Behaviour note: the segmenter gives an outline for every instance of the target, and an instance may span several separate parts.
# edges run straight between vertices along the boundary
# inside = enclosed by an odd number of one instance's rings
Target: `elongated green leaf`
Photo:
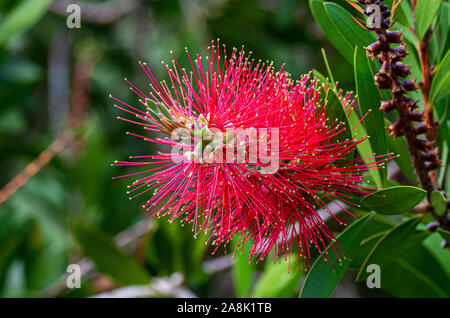
[[[387,147],[386,136],[384,126],[383,112],[378,111],[381,99],[380,93],[374,82],[374,75],[370,60],[368,58],[364,49],[356,46],[354,54],[354,69],[356,88],[360,110],[362,115],[364,115],[370,112],[363,120],[368,135],[371,136],[369,140],[373,152],[377,155],[382,155],[387,153]],[[383,187],[386,173],[384,169],[373,169],[376,173],[372,174],[376,176],[375,181],[380,189]]]
[[[435,211],[438,215],[443,215],[446,211],[447,207],[446,200],[444,196],[440,191],[434,190],[431,194],[430,199]]]
[[[322,52],[323,58],[331,83],[334,88],[335,85],[335,81],[331,70],[325,50],[322,47]]]
[[[397,186],[377,191],[361,199],[361,202],[367,207],[381,214],[390,215],[399,214],[410,210],[423,200],[426,195],[426,191],[422,190],[422,189],[410,186]]]
[[[436,257],[424,246],[425,240],[422,244],[415,247],[410,250],[383,271],[383,282],[380,287],[395,297],[448,297],[450,293],[450,279],[446,272]]]
[[[0,283],[2,283],[4,279],[4,275],[7,269],[14,257],[17,250],[23,239],[17,236],[12,236],[2,242],[0,252]]]
[[[362,138],[367,135],[366,131],[363,125],[359,123],[360,119],[354,110],[348,115],[348,122],[351,128],[352,128],[351,133],[354,139],[358,140]],[[369,139],[367,139],[357,144],[357,149],[361,157],[369,158],[373,155],[373,151]],[[381,177],[380,176],[380,172],[376,169],[370,169],[368,171],[371,186],[374,183],[378,187],[382,187]],[[373,162],[373,159],[365,159],[364,162],[367,163]]]
[[[375,214],[373,218],[370,221],[364,228],[363,239],[365,240],[372,236],[381,232],[385,232],[392,229],[396,224],[392,222],[393,221],[384,216],[379,214]]]
[[[313,69],[312,72],[313,76],[321,82],[326,83],[326,77],[321,73],[315,69]]]
[[[417,0],[416,7],[416,31],[418,35],[422,40],[426,32],[431,25],[437,13],[442,2],[442,0]]]
[[[435,282],[429,277],[428,272],[425,272],[399,257],[382,272],[382,289],[394,296],[403,298],[436,297],[448,297],[447,294],[440,285]]]
[[[71,227],[73,233],[80,245],[85,255],[94,261],[98,270],[103,273],[109,275],[119,283],[126,284],[145,284],[150,282],[150,278],[146,271],[130,256],[126,254],[116,246],[111,237],[92,226],[79,222],[72,222]]]
[[[440,45],[440,52],[439,57],[442,58],[446,54],[449,49],[450,45],[450,37],[448,36],[449,32],[450,22],[450,2],[443,2],[440,10],[439,11],[439,19],[436,25],[436,30],[434,34],[438,33],[439,34],[437,43]]]
[[[326,36],[334,46],[344,57],[348,58],[353,51],[353,48],[351,44],[344,36],[337,26],[331,18],[328,13],[323,2],[319,0],[310,0],[309,3],[312,14]]]
[[[351,136],[356,140],[360,139],[367,135],[364,127],[359,123],[360,119],[355,111],[351,111],[347,116],[346,121],[348,125],[345,130],[351,134],[346,133],[345,139]],[[368,139],[367,139],[357,144],[358,151],[362,157],[368,157],[372,156],[373,152],[370,143]],[[319,82],[325,87],[327,82],[327,78],[319,72],[313,69],[313,74],[315,78],[319,79]],[[376,169],[371,169],[367,172],[373,177],[373,180],[380,180],[379,175]],[[324,101],[328,99],[329,92],[331,89],[326,90],[323,88],[321,91],[321,97]],[[335,96],[330,97],[331,101],[330,103],[334,103],[334,105],[328,107],[338,107],[339,105],[336,99],[337,95],[334,93]],[[345,114],[340,111],[342,107],[342,102],[338,111],[340,118],[344,118]],[[337,116],[331,112],[327,115],[332,116]],[[366,164],[374,160],[365,160]],[[332,120],[335,118],[331,118]]]
[[[393,261],[415,246],[421,243],[429,234],[427,231],[416,231],[415,228],[422,218],[416,217],[418,218],[413,218],[395,227],[384,235],[375,245],[366,258],[357,275],[357,281],[365,280],[368,275],[366,271],[366,267],[371,264],[376,264],[380,267],[382,271]]]
[[[37,22],[43,15],[46,11],[49,6],[52,2],[52,0],[24,0],[10,13],[6,16],[0,24],[0,45],[4,44],[10,38],[18,33],[22,32],[29,28]]]
[[[450,148],[448,147],[448,143],[450,143],[450,137],[446,137],[449,138],[447,143],[443,143],[441,148],[440,149],[440,158],[442,158],[442,163],[438,173],[439,177],[439,181],[438,179],[439,184],[444,184],[444,179],[447,177],[446,172],[447,171],[449,166]],[[441,133],[445,134],[443,133],[448,133],[448,131],[444,132]],[[446,190],[449,191],[448,187]]]
[[[370,252],[377,243],[386,233],[387,232],[379,232],[365,239],[361,242],[361,244],[360,248],[356,254],[352,259],[352,261],[349,267],[349,268],[359,270],[364,263],[365,260]]]
[[[374,41],[374,34],[366,31],[358,27],[351,19],[351,14],[343,8],[335,3],[327,2],[323,2],[319,0],[310,0],[310,7],[312,14],[326,36],[330,41],[349,63],[353,63],[353,59],[354,47],[357,45],[361,47],[366,46]]]
[[[267,297],[271,298],[282,297],[292,297],[303,275],[303,271],[299,271],[298,264],[298,257],[293,253],[289,260],[284,260],[279,263],[269,263],[264,270],[253,291],[252,296],[256,298]]]
[[[237,297],[248,297],[251,286],[253,280],[255,268],[255,262],[248,262],[248,257],[251,245],[249,241],[244,247],[241,252],[237,252],[237,253],[234,257],[234,262],[232,270],[232,276],[235,290]]]
[[[446,97],[450,94],[450,52],[449,50],[443,59],[436,68],[436,72],[433,78],[431,87],[430,92],[430,102],[433,103],[437,102],[442,99]]]
[[[334,246],[328,246],[326,255],[331,255],[329,262],[325,261],[323,257],[318,257],[307,274],[299,297],[305,298],[318,297],[329,297],[341,280],[347,269],[350,264],[350,260],[346,259],[341,262],[333,255],[333,250]],[[360,246],[362,235],[362,230],[369,220],[373,217],[373,213],[364,216],[352,224],[340,234],[337,238],[340,245],[350,259],[356,254]]]
[[[450,277],[450,251],[447,249],[442,249],[441,245],[443,237],[441,233],[435,232],[430,235],[424,240],[423,245],[427,250],[441,266],[446,273],[447,277]]]
[[[424,246],[424,242],[421,244],[413,248],[402,256],[401,259],[402,259],[419,270],[444,292],[446,295],[450,295],[450,278],[444,269],[433,254],[429,252],[427,248]]]
[[[336,120],[344,126],[345,130],[339,137],[340,140],[346,140],[352,138],[351,131],[347,118],[346,114],[340,101],[336,93],[331,89],[329,89],[327,96],[326,116],[328,119],[328,123],[332,123]]]

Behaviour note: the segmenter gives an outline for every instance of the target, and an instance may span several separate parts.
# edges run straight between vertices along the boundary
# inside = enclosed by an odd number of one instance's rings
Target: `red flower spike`
[[[354,151],[357,144],[364,140],[338,140],[345,130],[340,123],[327,124],[323,102],[320,96],[321,86],[307,74],[295,82],[282,66],[278,71],[270,64],[255,61],[242,50],[233,49],[231,53],[219,48],[219,42],[208,49],[208,55],[204,60],[198,55],[192,57],[186,49],[190,64],[190,72],[181,67],[175,58],[171,65],[165,65],[170,78],[168,82],[158,82],[146,63],[140,65],[150,81],[151,92],[147,94],[130,83],[131,89],[140,99],[141,107],[134,107],[114,98],[119,104],[115,107],[135,116],[138,120],[120,119],[136,124],[150,131],[159,131],[171,137],[163,139],[131,134],[170,150],[153,155],[129,157],[137,161],[116,161],[115,166],[146,166],[144,170],[119,177],[131,176],[137,178],[130,187],[131,198],[143,195],[151,197],[143,207],[157,209],[155,216],[167,216],[171,222],[178,219],[184,224],[191,224],[195,236],[205,232],[209,232],[209,241],[216,246],[225,245],[235,236],[239,236],[239,247],[249,240],[252,244],[249,259],[255,256],[260,260],[273,250],[276,258],[294,251],[305,258],[306,267],[309,263],[311,245],[318,249],[324,258],[331,257],[324,253],[328,244],[335,239],[316,210],[321,209],[336,218],[326,205],[329,201],[350,203],[351,194],[362,195],[369,193],[362,183],[361,171],[379,167],[379,163],[386,160],[384,156],[379,156],[370,164],[363,163],[365,158],[346,159],[348,154]],[[348,114],[354,103],[349,94],[342,96],[338,94]],[[334,253],[338,258],[345,254],[336,242]]]

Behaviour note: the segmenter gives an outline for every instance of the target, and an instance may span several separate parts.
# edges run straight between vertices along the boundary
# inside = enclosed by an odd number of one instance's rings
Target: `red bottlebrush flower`
[[[186,49],[191,66],[189,72],[179,66],[175,58],[171,65],[165,65],[170,78],[169,82],[158,82],[146,63],[140,65],[150,81],[151,92],[146,94],[127,80],[132,90],[140,99],[141,107],[134,107],[112,97],[119,103],[116,107],[137,117],[139,121],[119,118],[140,125],[147,130],[161,132],[168,136],[164,139],[147,137],[130,133],[147,141],[170,147],[171,151],[151,155],[130,157],[139,161],[116,161],[116,166],[147,166],[148,169],[119,177],[139,176],[130,187],[131,199],[143,194],[151,197],[143,207],[157,209],[156,216],[169,216],[170,223],[178,218],[183,224],[191,223],[195,237],[202,232],[210,232],[209,239],[216,245],[226,244],[237,234],[241,243],[252,241],[252,246],[249,258],[256,254],[259,261],[275,248],[275,257],[297,248],[299,254],[305,256],[307,265],[312,244],[321,252],[334,237],[316,211],[320,208],[333,215],[325,203],[338,200],[350,203],[351,194],[367,193],[360,184],[363,180],[360,171],[377,167],[379,161],[366,165],[361,158],[347,159],[361,140],[338,140],[345,129],[338,123],[327,123],[323,102],[320,97],[321,86],[307,74],[295,81],[282,68],[277,72],[271,64],[254,61],[249,54],[233,49],[229,57],[224,45],[223,51],[213,45],[209,49],[207,58],[203,59],[197,54],[193,60]],[[340,99],[350,112],[354,102],[348,94]]]

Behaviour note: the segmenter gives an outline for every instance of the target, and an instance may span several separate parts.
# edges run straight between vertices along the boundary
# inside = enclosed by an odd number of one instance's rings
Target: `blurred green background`
[[[15,176],[20,175],[2,193],[4,202],[0,204],[0,295],[4,297],[54,297],[91,296],[121,287],[148,283],[152,277],[153,292],[146,292],[143,296],[245,296],[251,294],[255,296],[297,296],[302,272],[287,272],[288,263],[272,265],[272,259],[256,267],[245,262],[245,257],[236,257],[233,269],[229,269],[231,262],[222,249],[212,256],[202,237],[194,241],[190,229],[155,221],[141,207],[144,197],[129,201],[125,187],[131,180],[111,180],[114,176],[122,174],[127,170],[109,166],[115,160],[125,160],[130,155],[146,155],[154,152],[150,144],[124,134],[132,127],[114,118],[121,115],[107,95],[111,94],[132,104],[137,102],[122,77],[126,77],[142,88],[147,85],[145,75],[140,71],[138,60],[146,61],[160,80],[167,79],[160,60],[170,60],[170,49],[181,62],[185,62],[184,47],[188,47],[191,53],[204,54],[211,41],[218,38],[229,47],[244,45],[257,58],[272,60],[277,68],[286,62],[286,68],[296,78],[313,69],[326,73],[320,50],[325,48],[334,73],[345,89],[353,89],[353,69],[331,46],[312,17],[306,0],[140,0],[128,1],[0,0],[0,187],[7,185]],[[83,275],[81,288],[68,290],[64,285],[67,265],[79,262]],[[81,29],[68,29],[66,8],[71,2],[81,6]],[[34,161],[26,174],[21,173],[25,167]],[[26,183],[14,193],[8,193],[22,183]],[[171,286],[166,292],[161,286],[165,283]],[[62,151],[57,150],[60,144],[66,145]],[[293,259],[290,266],[295,268],[297,261]],[[33,169],[39,172],[30,179]]]

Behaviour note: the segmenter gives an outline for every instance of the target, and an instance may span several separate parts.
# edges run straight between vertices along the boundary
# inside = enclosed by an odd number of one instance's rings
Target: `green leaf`
[[[327,11],[323,2],[319,0],[310,0],[309,4],[312,14],[326,36],[334,46],[344,57],[349,57],[353,50],[351,43],[345,38],[329,15]]]
[[[431,87],[430,92],[430,102],[433,103],[437,102],[442,99],[446,97],[450,94],[450,51],[448,51],[443,59],[436,68],[436,72],[433,78]]]
[[[290,297],[295,294],[295,291],[304,273],[298,269],[298,257],[293,253],[291,255],[289,260],[285,260],[275,263],[269,263],[264,270],[253,291],[252,297],[259,298]]]
[[[328,262],[323,257],[318,257],[307,274],[302,289],[299,296],[303,298],[320,297],[329,297],[341,280],[350,264],[350,260],[346,258],[341,263],[334,255],[333,250],[336,246],[329,245],[325,257],[331,255]],[[357,252],[360,246],[362,235],[362,230],[369,220],[373,217],[374,213],[365,215],[353,223],[347,228],[337,237],[340,247],[344,250],[346,255],[351,259]]]
[[[4,44],[8,40],[13,36],[17,34],[26,30],[36,23],[44,14],[52,2],[52,0],[24,0],[7,15],[0,24],[0,45]]]
[[[441,287],[431,280],[426,272],[424,272],[407,262],[401,258],[399,258],[392,263],[388,268],[384,269],[382,273],[383,277],[382,285],[382,289],[386,291],[395,297],[406,298],[418,298],[422,297],[426,298],[433,297],[448,297]]]
[[[375,192],[362,198],[361,201],[365,206],[381,214],[388,215],[394,215],[409,211],[422,201],[426,195],[426,191],[422,190],[422,189],[410,186],[397,186],[381,190]]]
[[[374,77],[372,65],[366,54],[365,50],[357,46],[354,53],[354,69],[356,88],[359,106],[362,115],[366,114],[370,111],[371,113],[366,116],[363,121],[368,135],[372,137],[369,140],[373,152],[377,155],[382,155],[387,153],[387,147],[386,136],[384,126],[383,112],[378,111],[380,104],[380,93],[374,82]],[[386,174],[385,169],[373,169],[375,172],[375,181],[380,189],[383,187],[385,176]],[[371,161],[375,161],[373,158]]]
[[[435,190],[431,192],[430,198],[431,202],[435,211],[438,215],[442,215],[446,212],[447,208],[447,205],[446,200],[444,196],[440,191]]]
[[[360,120],[356,112],[352,111],[347,115],[339,110],[342,109],[343,111],[342,102],[339,108],[339,105],[335,97],[337,97],[336,93],[333,92],[335,96],[330,97],[331,101],[334,105],[326,107],[338,107],[337,111],[340,118],[347,118],[344,122],[349,124],[346,127],[346,137],[344,138],[350,138],[350,136],[357,140],[367,135],[364,127],[360,124]],[[332,91],[329,87],[326,91],[324,87],[330,82],[319,72],[313,69],[313,74],[315,78],[319,79],[319,83],[323,86],[322,87],[320,94],[321,99],[326,100],[328,99],[329,92]],[[362,157],[369,157],[373,155],[373,151],[370,144],[369,140],[367,139],[357,144],[357,148],[359,152]],[[379,175],[377,169],[371,169],[367,172],[373,177],[373,180],[380,180]],[[338,116],[330,111],[329,116],[330,119],[335,119],[331,117]],[[365,160],[366,164],[374,160]],[[349,160],[352,156],[349,154]]]
[[[358,281],[365,280],[369,274],[366,271],[366,265],[375,264],[379,265],[382,271],[393,261],[415,246],[421,243],[429,233],[426,231],[416,231],[415,228],[422,218],[416,217],[418,218],[412,218],[388,231],[375,245],[366,258],[358,273],[356,280]]]
[[[374,247],[379,240],[387,233],[385,232],[380,232],[375,234],[374,234],[363,240],[362,240],[360,248],[357,253],[352,259],[351,263],[349,267],[350,269],[354,269],[359,270],[364,263],[365,260],[367,256]]]
[[[327,81],[324,75],[315,69],[313,69],[312,72],[313,76],[321,82],[323,83],[327,83],[325,82]]]
[[[319,0],[310,0],[310,9],[316,21],[317,21],[325,35],[336,48],[349,63],[353,63],[352,59],[355,45],[357,45],[361,47],[366,46],[374,40],[374,35],[370,32],[365,31],[359,28],[350,18],[350,13],[335,3],[323,2]]]
[[[450,242],[450,232],[440,228],[439,227],[438,231],[442,238],[448,242]]]
[[[152,117],[156,121],[160,123],[161,123],[161,120],[159,116],[158,117],[159,110],[156,104],[153,100],[147,99],[145,100],[147,107],[148,105],[148,112]]]
[[[442,2],[442,0],[417,0],[416,7],[416,31],[420,39],[423,39],[425,34],[432,23],[437,13]]]
[[[440,46],[440,52],[439,57],[443,57],[449,49],[450,45],[449,29],[450,25],[450,2],[443,2],[439,14],[439,18],[436,25],[436,30],[433,34],[437,36],[438,40],[437,41]]]
[[[444,290],[447,295],[450,295],[450,276],[448,276],[443,266],[439,262],[437,258],[427,249],[424,242],[421,244],[414,248],[404,255],[401,258],[418,269],[431,279],[435,284],[439,286]]]
[[[253,280],[255,268],[255,262],[248,262],[248,257],[250,250],[251,245],[248,241],[241,250],[237,251],[234,257],[234,263],[232,269],[232,275],[235,291],[237,297],[248,297],[251,286]]]
[[[327,95],[327,102],[326,109],[325,113],[329,124],[334,123],[332,122],[337,121],[342,124],[343,127],[345,127],[345,131],[338,136],[339,140],[348,140],[352,139],[351,129],[350,128],[345,111],[344,110],[342,104],[337,95],[332,89],[329,89]]]
[[[433,255],[434,259],[440,264],[442,268],[446,273],[447,277],[450,277],[450,250],[441,248],[442,239],[443,237],[441,233],[435,232],[430,235],[424,240],[423,244],[429,253]]]
[[[71,229],[75,237],[79,243],[85,255],[94,261],[99,272],[109,275],[119,283],[124,284],[147,284],[151,281],[147,272],[130,256],[126,254],[116,246],[112,238],[105,233],[91,226],[74,220],[71,224]]]
[[[352,54],[356,46],[363,47],[367,46],[375,40],[375,36],[374,32],[369,32],[360,28],[356,24],[351,18],[351,14],[345,9],[337,4],[333,2],[325,2],[325,6],[328,13],[331,18],[340,31],[352,46]],[[350,63],[352,63],[352,55],[348,57],[350,59]]]
[[[330,78],[332,86],[335,86],[335,83],[333,75],[331,69],[329,65],[328,58],[327,58],[325,50],[322,47],[322,53],[325,65],[326,65],[326,70],[327,68],[328,75]]]
[[[366,130],[360,122],[360,118],[358,116],[355,111],[351,111],[348,117],[348,123],[352,128],[351,133],[354,139],[358,140],[362,138],[367,135]],[[361,157],[369,158],[373,155],[373,151],[369,139],[367,139],[358,143],[356,147]],[[370,175],[370,182],[375,183],[378,187],[382,187],[380,172],[376,169],[370,169],[366,172]],[[373,162],[373,159],[365,159],[364,162],[367,163]]]

